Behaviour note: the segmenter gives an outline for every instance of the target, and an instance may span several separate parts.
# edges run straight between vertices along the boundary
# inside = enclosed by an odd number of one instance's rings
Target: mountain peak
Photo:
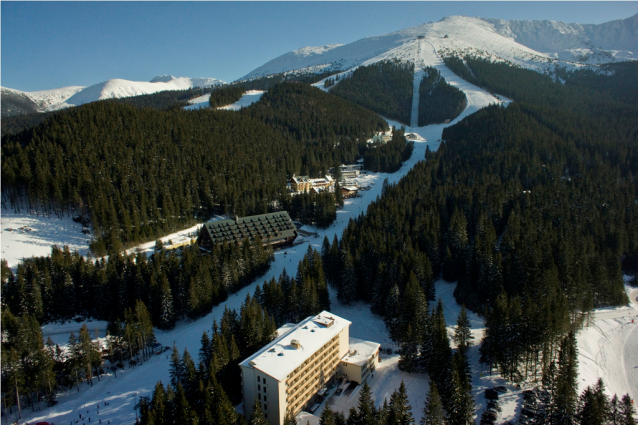
[[[151,83],[162,82],[169,82],[175,79],[176,77],[166,74],[168,75],[163,75],[157,76],[150,80]]]

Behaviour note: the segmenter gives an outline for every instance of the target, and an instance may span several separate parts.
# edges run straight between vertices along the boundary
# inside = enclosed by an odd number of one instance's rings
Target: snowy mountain
[[[638,14],[628,19],[597,25],[566,24],[553,21],[507,21],[459,16],[447,17],[438,22],[432,22],[391,33],[362,39],[349,44],[303,48],[283,55],[268,62],[245,76],[241,80],[250,79],[272,74],[290,72],[315,72],[321,70],[344,70],[385,59],[415,60],[417,40],[423,40],[431,44],[440,56],[472,54],[510,62],[530,69],[543,70],[554,64],[559,64],[570,67],[579,66],[583,63],[600,63],[613,61],[617,59],[638,59]]]
[[[226,83],[214,78],[201,78],[175,77],[170,75],[156,76],[149,82],[141,82],[118,79],[113,79],[87,87],[79,86],[71,86],[58,89],[30,92],[26,92],[2,87],[2,101],[3,105],[2,116],[9,116],[9,109],[14,112],[10,113],[44,112],[56,110],[104,99],[128,97],[159,92],[169,90],[182,90],[197,87],[207,87]],[[12,106],[5,108],[5,102],[9,101]]]
[[[2,102],[1,103],[1,113],[2,117],[11,116],[35,112],[37,111],[37,106],[33,100],[23,92],[2,87],[0,90]]]
[[[613,21],[597,25],[587,24],[570,24],[554,21],[524,21],[514,20],[506,21],[498,19],[483,19],[487,22],[491,23],[499,34],[512,39],[521,44],[559,59],[572,62],[608,62],[614,58],[620,60],[638,59],[638,14],[626,19]]]

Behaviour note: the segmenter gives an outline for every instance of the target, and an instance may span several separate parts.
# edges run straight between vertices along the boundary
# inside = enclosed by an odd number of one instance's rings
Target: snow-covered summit
[[[613,58],[620,60],[638,59],[638,13],[630,18],[612,21],[601,24],[583,24],[573,23],[569,24],[557,21],[506,20],[483,18],[487,22],[492,24],[498,33],[535,50],[563,60],[575,62],[608,62]]]
[[[13,89],[3,88],[3,93],[25,96],[33,101],[37,105],[36,112],[44,112],[56,110],[104,99],[128,97],[159,92],[169,90],[183,90],[198,87],[208,87],[227,83],[218,79],[210,78],[175,77],[171,75],[162,75],[154,78],[149,82],[142,82],[119,79],[111,79],[88,87],[78,86],[70,86],[57,89],[29,92],[24,92]]]
[[[90,86],[79,92],[65,102],[70,105],[79,105],[103,99],[120,98],[154,93],[169,90],[183,90],[195,87],[206,87],[225,83],[221,81],[213,78],[197,78],[164,76],[154,78],[149,82],[132,81],[120,79],[113,79]]]
[[[208,87],[223,84],[225,84],[225,82],[221,80],[213,78],[199,77],[194,78],[184,77],[176,77],[172,75],[163,75],[157,76],[150,80],[151,83],[169,83],[173,81],[178,80],[182,81],[185,79],[191,82],[191,87]],[[179,81],[177,84],[181,84]]]
[[[343,70],[385,59],[414,60],[415,51],[409,47],[417,40],[424,40],[432,45],[441,56],[471,54],[510,62],[527,68],[542,70],[555,63],[570,65],[579,62],[608,62],[618,59],[638,59],[638,15],[627,19],[596,25],[569,24],[553,21],[508,21],[460,16],[450,16],[440,20],[382,35],[364,38],[348,44],[299,49],[275,58],[246,75],[242,80],[297,70]]]

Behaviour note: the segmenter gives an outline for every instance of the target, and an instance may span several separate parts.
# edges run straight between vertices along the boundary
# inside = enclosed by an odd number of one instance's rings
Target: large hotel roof
[[[351,322],[328,312],[324,311],[317,315],[309,317],[293,327],[286,326],[281,328],[281,335],[253,355],[243,361],[240,365],[246,367],[253,367],[278,380],[282,381],[308,358],[342,330],[351,324]]]

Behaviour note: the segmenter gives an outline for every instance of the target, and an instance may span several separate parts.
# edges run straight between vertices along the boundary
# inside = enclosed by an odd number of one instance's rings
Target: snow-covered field
[[[217,108],[217,109],[230,110],[236,111],[248,106],[260,100],[264,92],[260,90],[249,90],[235,103]],[[210,94],[189,100],[190,105],[184,107],[183,109],[192,110],[200,109],[209,107]]]
[[[2,259],[6,259],[10,267],[16,267],[20,259],[36,256],[45,256],[51,254],[51,246],[55,244],[59,246],[68,245],[71,251],[78,250],[83,256],[88,253],[88,245],[91,236],[82,233],[83,226],[79,223],[75,223],[68,215],[63,217],[28,214],[24,212],[16,213],[11,209],[0,209]]]

